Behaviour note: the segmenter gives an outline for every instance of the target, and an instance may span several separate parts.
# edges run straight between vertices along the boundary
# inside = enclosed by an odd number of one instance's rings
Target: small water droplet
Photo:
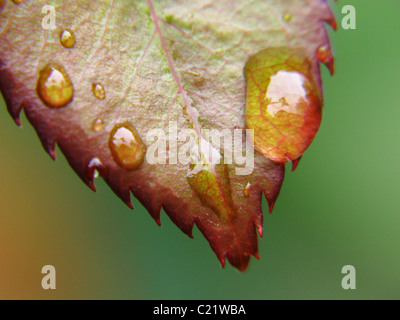
[[[73,32],[69,29],[63,29],[60,33],[60,42],[64,48],[72,48],[75,44],[75,36]]]
[[[26,0],[14,0],[12,1],[16,4],[20,4]]]
[[[44,104],[49,107],[54,108],[59,108],[63,107],[69,103],[73,100],[73,96],[74,90],[73,85],[67,73],[62,65],[53,62],[48,64],[40,71],[37,83],[36,89],[39,96]]]
[[[215,51],[215,53],[219,54],[223,52],[223,49],[219,48],[218,47]]]
[[[250,182],[248,182],[244,189],[244,195],[247,199],[249,197],[250,193],[251,186]]]
[[[286,22],[290,22],[292,18],[292,14],[288,13],[284,14],[283,18]]]
[[[194,77],[199,77],[202,75],[200,73],[189,70],[188,69],[187,73]]]
[[[101,84],[97,83],[93,83],[92,86],[92,90],[95,97],[99,99],[105,99],[105,92],[104,88]]]
[[[94,179],[98,178],[101,175],[105,175],[106,171],[105,167],[99,158],[92,158],[85,169],[85,180],[89,186],[92,190],[96,191],[96,188],[94,184]]]
[[[104,123],[102,119],[99,118],[97,119],[93,122],[93,130],[98,133],[98,132],[102,131],[104,127]]]
[[[133,170],[137,169],[141,166],[144,161],[145,156],[147,148],[143,142],[136,129],[131,123],[127,122],[120,124],[116,125],[110,133],[109,146],[115,161],[118,165],[128,170]]]
[[[329,46],[325,45],[318,48],[316,55],[317,59],[321,62],[325,64],[328,68],[331,74],[335,73],[334,72],[334,57],[332,51]]]

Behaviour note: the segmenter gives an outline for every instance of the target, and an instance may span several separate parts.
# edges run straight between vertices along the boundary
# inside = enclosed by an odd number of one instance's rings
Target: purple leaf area
[[[97,172],[127,205],[131,207],[131,192],[144,206],[159,225],[161,208],[184,233],[191,237],[194,224],[200,229],[223,265],[226,259],[239,270],[246,270],[251,255],[257,256],[257,233],[262,236],[262,195],[266,197],[271,210],[278,196],[284,176],[284,164],[272,161],[255,146],[253,171],[239,175],[237,169],[245,166],[241,163],[214,164],[210,161],[212,152],[218,150],[218,157],[226,159],[229,149],[226,145],[219,152],[215,141],[207,138],[205,132],[243,132],[240,154],[246,153],[246,82],[244,67],[251,57],[268,48],[283,48],[301,50],[301,57],[307,57],[309,72],[322,98],[322,89],[319,62],[324,62],[333,73],[333,61],[325,21],[335,28],[337,24],[326,0],[254,0],[195,0],[189,1],[163,0],[153,1],[147,0],[51,1],[52,7],[43,9],[49,3],[40,0],[10,1],[0,0],[0,87],[10,113],[18,125],[22,109],[36,130],[45,149],[54,159],[56,144],[62,150],[71,166],[86,184],[95,190],[94,179]],[[192,162],[181,163],[180,153],[191,137],[195,142],[188,151],[203,161],[200,170]],[[178,138],[186,130],[186,139],[172,139],[175,126]],[[149,157],[155,146],[167,146],[163,155],[161,147]],[[204,153],[204,144],[211,153]],[[171,144],[176,140],[176,151]],[[52,22],[52,9],[56,16]]]

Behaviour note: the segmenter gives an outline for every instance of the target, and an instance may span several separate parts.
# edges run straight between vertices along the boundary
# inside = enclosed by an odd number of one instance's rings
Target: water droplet
[[[14,0],[12,1],[16,4],[20,4],[26,0]]]
[[[289,22],[290,22],[292,18],[292,14],[288,13],[285,13],[283,17],[284,21]]]
[[[317,59],[321,62],[325,64],[328,68],[331,74],[335,73],[334,72],[334,57],[332,51],[329,46],[322,46],[318,48],[316,55]]]
[[[73,85],[70,79],[63,66],[57,63],[49,63],[40,71],[36,89],[39,96],[44,104],[49,107],[54,108],[60,108],[68,104],[73,100],[73,96],[74,90]]]
[[[248,198],[250,194],[250,190],[252,186],[251,186],[250,182],[248,182],[244,189],[244,195],[247,199]]]
[[[229,176],[226,165],[218,165],[212,166],[209,164],[204,164],[201,170],[197,173],[187,177],[187,181],[200,199],[202,204],[210,208],[215,212],[222,222],[226,223],[229,219],[234,217],[236,214],[233,203],[231,192]],[[191,165],[192,170],[195,166]]]
[[[187,73],[194,77],[199,77],[202,75],[200,73],[189,70],[188,69]]]
[[[63,29],[60,33],[60,42],[64,48],[72,48],[75,44],[75,36],[73,32],[69,29]]]
[[[245,67],[245,72],[247,85],[246,100],[246,128],[254,130],[254,141],[256,149],[264,155],[274,161],[282,164],[288,161],[292,161],[301,156],[313,140],[319,128],[322,110],[321,94],[312,72],[312,64],[305,52],[299,49],[292,49],[281,47],[263,50],[251,57]]]
[[[98,133],[98,132],[102,131],[104,127],[104,123],[102,119],[99,118],[97,119],[93,122],[93,130]]]
[[[92,158],[85,169],[85,180],[89,186],[92,190],[96,191],[96,188],[94,184],[94,179],[98,178],[101,174],[102,175],[104,176],[106,171],[105,167],[99,158]]]
[[[133,170],[137,169],[141,166],[144,161],[145,156],[146,152],[146,147],[134,126],[130,122],[126,122],[121,124],[116,125],[111,132],[109,142],[109,146],[115,161],[118,165],[128,170]]]
[[[95,97],[99,99],[105,99],[105,92],[104,88],[101,84],[97,83],[93,83],[92,86],[92,90]]]

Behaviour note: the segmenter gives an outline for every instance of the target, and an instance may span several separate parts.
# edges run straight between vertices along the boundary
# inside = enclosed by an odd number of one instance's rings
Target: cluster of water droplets
[[[75,91],[72,80],[62,64],[58,62],[51,61],[40,70],[37,82],[36,89],[38,95],[44,105],[51,109],[67,108],[73,102]],[[117,165],[127,170],[135,170],[139,168],[145,159],[146,147],[135,127],[129,121],[121,124],[116,124],[110,132],[108,144],[113,158]],[[100,159],[95,156],[88,164],[86,170],[86,175],[90,186],[94,189],[93,179],[104,173],[104,166]],[[70,29],[63,29],[59,35],[60,44],[66,49],[70,50],[74,48],[76,44],[76,38],[74,32]],[[91,91],[94,97],[100,100],[106,100],[106,93],[105,89],[101,83],[92,83]],[[98,118],[93,121],[92,126],[93,132],[98,133],[102,132],[106,126],[102,118]],[[0,0],[1,5],[5,0]],[[20,2],[15,0],[14,2]]]

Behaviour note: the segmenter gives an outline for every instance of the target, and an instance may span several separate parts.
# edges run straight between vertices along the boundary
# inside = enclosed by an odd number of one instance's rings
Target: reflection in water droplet
[[[229,176],[226,165],[216,165],[212,167],[210,164],[205,164],[198,173],[188,176],[187,180],[189,184],[204,205],[212,209],[217,215],[223,223],[225,223],[236,215],[231,194],[231,190]],[[194,165],[190,167],[193,169]]]
[[[93,123],[93,130],[98,133],[98,132],[102,131],[104,127],[104,123],[102,119],[98,118],[100,119],[96,119]]]
[[[269,86],[265,98],[266,102],[265,104],[266,110],[263,111],[268,113],[274,117],[280,111],[284,111],[298,114],[302,112],[299,107],[306,98],[306,93],[304,88],[304,84],[307,80],[304,76],[297,72],[281,71],[277,71],[279,72],[271,77]]]
[[[104,88],[101,84],[97,83],[93,83],[92,86],[92,90],[95,97],[99,99],[105,99],[105,92]]]
[[[318,130],[321,121],[322,105],[320,87],[313,74],[312,63],[304,50],[281,47],[262,50],[250,58],[246,64],[244,72],[245,72],[247,86],[246,91],[246,128],[254,130],[254,143],[257,150],[275,162],[283,164],[296,159],[301,156],[313,140]]]
[[[137,169],[141,166],[144,161],[145,156],[146,152],[146,147],[134,126],[130,122],[125,122],[114,127],[110,134],[109,145],[111,151],[114,159],[117,164],[122,167],[128,170],[133,170]]]
[[[290,22],[292,18],[292,15],[289,13],[285,13],[287,14],[284,14],[283,18],[286,22]]]
[[[250,193],[251,186],[250,182],[248,182],[244,189],[244,195],[247,199],[249,197]]]
[[[65,29],[60,32],[60,42],[64,48],[72,48],[75,44],[75,36],[73,32],[69,29]]]
[[[63,66],[57,63],[49,63],[40,71],[36,89],[39,96],[44,104],[49,107],[54,108],[60,108],[68,104],[73,100],[73,96],[74,90],[73,85],[70,79]]]

